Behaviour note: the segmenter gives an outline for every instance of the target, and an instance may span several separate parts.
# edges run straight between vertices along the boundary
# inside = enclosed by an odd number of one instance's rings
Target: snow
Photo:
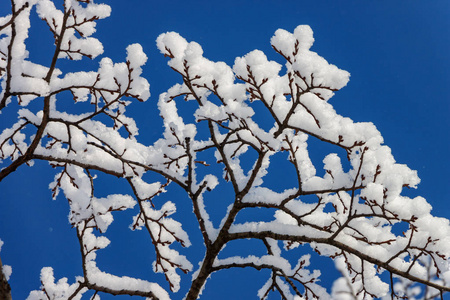
[[[67,11],[72,11],[66,22],[67,28],[64,33],[61,50],[58,58],[69,58],[73,60],[80,60],[84,56],[94,58],[103,53],[103,47],[101,43],[98,39],[90,37],[95,31],[95,20],[105,18],[109,16],[111,11],[110,6],[103,4],[98,4],[90,3],[84,7],[74,0],[70,0],[65,3]],[[61,35],[64,16],[64,12],[57,9],[51,1],[47,0],[38,1],[37,12],[40,18],[45,20],[55,34]],[[79,38],[75,36],[76,31],[81,37]]]
[[[93,284],[104,287],[119,291],[124,290],[134,291],[151,292],[157,297],[162,300],[170,299],[169,295],[161,286],[156,283],[149,282],[144,280],[137,279],[126,276],[121,277],[112,275],[99,270],[96,265],[92,260],[86,267],[87,271],[87,277],[89,281]]]
[[[236,58],[233,68],[233,70],[237,76],[241,77],[245,80],[249,80],[249,72],[247,68],[251,71],[252,75],[253,75],[257,85],[261,85],[264,79],[269,78],[277,77],[282,67],[281,65],[274,61],[268,61],[266,55],[262,51],[258,50],[254,50],[243,57]]]
[[[96,255],[96,251],[107,246],[110,242],[104,237],[96,237],[93,233],[92,228],[85,228],[85,230],[81,230],[82,241],[86,257],[85,266],[86,273],[85,278],[76,276],[74,284],[69,284],[67,278],[61,278],[55,284],[55,279],[52,267],[46,267],[41,270],[41,278],[42,286],[45,291],[32,291],[26,300],[40,300],[47,299],[47,295],[53,295],[52,299],[61,300],[66,299],[78,289],[80,283],[87,279],[92,285],[118,291],[139,291],[153,294],[160,299],[170,299],[168,293],[158,284],[139,279],[137,279],[126,276],[121,277],[106,273],[98,269],[95,261]],[[87,288],[82,288],[73,299],[81,299],[83,293],[87,291]]]
[[[251,203],[272,204],[276,204],[274,205],[280,204],[281,201],[296,193],[298,191],[295,189],[290,189],[286,190],[282,193],[278,193],[272,190],[265,187],[253,187],[247,195],[243,198],[242,203]]]
[[[12,267],[8,265],[3,265],[1,270],[0,271],[1,272],[2,272],[5,277],[6,281],[9,281],[12,273]],[[1,239],[0,239],[0,252],[2,247],[4,243]]]
[[[313,32],[310,26],[306,25],[298,25],[294,30],[293,34],[295,37],[298,42],[299,40],[299,48],[302,49],[309,50],[313,44],[314,43]]]
[[[173,56],[178,57],[178,56],[182,56],[187,47],[188,43],[186,40],[177,33],[173,32],[167,32],[169,33],[162,34],[158,37],[156,41],[157,47],[160,51],[162,54],[167,55],[169,54],[168,49],[170,49]]]
[[[159,182],[155,182],[150,184],[146,182],[139,177],[134,177],[130,180],[132,180],[133,185],[136,189],[137,195],[140,199],[148,199],[153,196],[160,191],[165,191],[165,190],[161,188],[161,183]]]
[[[75,283],[71,284],[68,283],[68,279],[64,277],[55,282],[55,279],[53,269],[50,267],[44,267],[41,271],[40,277],[43,289],[44,287],[46,292],[42,291],[32,291],[27,298],[27,300],[43,300],[48,299],[48,295],[51,295],[53,300],[63,300],[67,299],[78,289],[79,285],[78,281],[82,281],[84,279],[81,277],[75,277]],[[83,294],[87,291],[87,288],[83,288],[71,299],[80,300]]]
[[[13,127],[8,129],[4,129],[0,136],[0,143],[1,145],[0,150],[1,158],[6,159],[4,158],[11,157],[15,160],[20,154],[20,152],[24,153],[28,147],[28,145],[25,141],[26,135],[19,130],[24,126],[25,122],[26,124],[25,120],[19,120]]]
[[[211,241],[215,241],[218,235],[219,231],[220,230],[216,229],[211,221],[208,213],[205,206],[204,200],[202,196],[200,196],[197,200],[199,208],[200,215],[201,215],[205,224],[205,227],[206,233],[208,237]],[[222,221],[222,223],[225,219],[225,217]],[[226,214],[228,215],[229,210]]]
[[[177,268],[185,270],[192,270],[192,265],[185,256],[180,255],[178,251],[168,248],[176,241],[180,242],[183,246],[189,247],[191,243],[187,234],[182,228],[180,223],[169,217],[176,212],[175,204],[169,201],[164,204],[159,210],[151,207],[150,202],[141,202],[141,213],[133,218],[132,229],[140,229],[143,225],[148,228],[154,242],[155,248],[160,258],[153,263],[153,271],[159,273],[164,273],[171,284],[173,291],[179,291],[181,277],[176,272]]]
[[[49,0],[41,0],[37,2],[36,10],[40,18],[43,19],[51,21],[52,22],[47,22],[56,33],[60,33],[63,17],[63,12],[59,10],[57,10],[53,2]]]
[[[372,123],[355,122],[338,114],[329,101],[336,91],[347,85],[350,75],[311,50],[314,40],[312,28],[301,24],[292,33],[282,29],[276,31],[270,42],[286,66],[270,59],[261,50],[255,50],[235,59],[233,66],[207,59],[199,43],[188,41],[175,32],[162,33],[156,41],[159,51],[169,58],[168,65],[183,77],[183,81],[159,96],[158,106],[164,127],[163,136],[150,146],[137,141],[138,128],[133,118],[126,115],[126,107],[134,100],[145,101],[150,97],[149,82],[142,76],[147,57],[140,44],[127,46],[125,62],[116,63],[108,57],[100,58],[98,71],[63,72],[55,68],[50,79],[49,68],[30,61],[26,45],[31,7],[35,4],[37,15],[46,21],[55,36],[62,35],[64,13],[48,0],[31,2],[14,20],[17,32],[11,52],[10,93],[23,93],[20,105],[26,107],[35,99],[51,95],[49,118],[43,133],[47,142],[38,144],[34,154],[54,162],[59,170],[50,186],[55,199],[61,190],[70,205],[69,221],[80,237],[86,266],[85,278],[77,277],[72,285],[65,277],[55,281],[52,267],[42,268],[41,276],[42,287],[56,299],[66,299],[86,277],[91,284],[118,290],[137,290],[153,293],[161,299],[169,299],[169,294],[158,284],[134,278],[117,276],[101,271],[96,264],[97,251],[110,246],[110,240],[102,235],[114,221],[113,213],[140,206],[130,228],[149,230],[157,256],[153,264],[153,272],[164,273],[174,293],[182,287],[178,269],[187,272],[193,269],[192,263],[174,244],[191,245],[188,233],[177,219],[175,202],[152,203],[153,197],[165,191],[165,184],[145,179],[146,172],[154,172],[181,186],[198,205],[197,217],[202,220],[207,238],[214,244],[235,205],[270,207],[274,210],[273,219],[232,224],[227,233],[265,236],[271,255],[217,258],[213,266],[244,265],[280,270],[297,280],[306,280],[310,289],[326,299],[329,295],[315,282],[321,272],[306,270],[310,263],[310,256],[302,256],[294,266],[282,256],[289,249],[272,237],[282,236],[292,243],[290,250],[304,241],[324,256],[332,256],[344,277],[335,282],[332,293],[335,299],[347,299],[342,292],[363,288],[381,298],[389,292],[389,286],[382,281],[374,266],[349,253],[344,257],[338,246],[330,246],[327,239],[331,237],[337,242],[381,261],[394,256],[389,265],[424,279],[430,274],[424,263],[415,263],[414,255],[430,254],[437,263],[435,267],[449,279],[450,225],[448,220],[431,216],[431,205],[422,197],[411,198],[401,195],[404,187],[416,187],[420,181],[416,171],[396,162],[389,147],[384,145],[382,136]],[[70,11],[59,57],[79,60],[87,57],[94,59],[103,53],[103,44],[92,36],[96,30],[96,20],[109,17],[111,10],[108,5],[66,0],[66,11]],[[0,133],[0,158],[15,160],[28,149],[30,137],[24,127],[43,124],[44,111],[21,108],[18,121]],[[215,228],[205,201],[206,193],[220,184],[219,175],[233,184],[236,202],[230,205],[219,227]],[[285,151],[296,172],[298,183],[282,192],[274,192],[264,181],[272,163],[271,157]],[[137,199],[127,194],[111,194],[98,198],[94,192],[95,178],[88,169],[93,169],[128,179]],[[320,176],[310,157],[309,135],[337,148],[336,152],[329,153],[323,159],[324,176]],[[93,110],[78,114],[57,110],[58,93],[70,90],[76,102],[84,102]],[[279,275],[269,279],[258,294],[261,298],[274,281],[289,299],[300,299]],[[269,113],[272,129],[266,130],[255,121],[260,113],[251,103],[260,100]],[[195,124],[186,121],[179,97],[196,101]],[[196,160],[211,148],[214,155],[210,164],[220,163],[218,168],[197,169]],[[0,51],[7,54],[12,32],[6,28],[0,42]],[[402,237],[395,232],[394,224],[411,223]],[[43,291],[33,291],[27,299],[45,299]],[[8,280],[13,270],[6,264],[1,270]],[[349,160],[349,171],[344,171],[342,161],[345,152]],[[205,136],[200,129],[204,124],[211,136]],[[119,131],[125,127],[129,134],[125,139]],[[86,289],[82,289],[74,299],[80,299]],[[316,194],[317,200],[306,198],[308,194]],[[5,24],[10,17],[0,18],[0,24]],[[2,79],[2,96],[7,85]],[[5,62],[0,59],[0,67],[5,69]],[[245,172],[244,164],[253,165]],[[99,121],[104,116],[111,123]],[[353,280],[349,287],[346,280]]]
[[[67,166],[63,172],[55,176],[55,180],[49,187],[54,190],[55,196],[59,194],[59,189],[62,189],[66,198],[70,201],[71,212],[69,218],[71,224],[76,225],[92,218],[93,223],[101,232],[105,232],[113,220],[112,211],[129,209],[135,206],[136,202],[131,196],[127,195],[112,194],[104,198],[97,198],[93,196],[91,180],[82,168],[74,166]],[[106,243],[102,242],[103,246]]]
[[[10,279],[10,277],[12,273],[12,267],[8,265],[3,265],[2,267],[2,271],[5,277],[6,281],[9,281]]]
[[[230,94],[211,85],[213,78],[217,85],[232,88],[231,74],[221,79],[212,66],[219,66],[224,75],[230,70],[221,63],[215,63],[203,58],[203,51],[197,43],[187,41],[177,33],[166,33],[157,38],[157,46],[162,53],[170,57],[168,64],[187,79],[198,84],[192,87],[195,97],[184,83],[176,85],[160,97],[160,108],[167,127],[173,129],[180,141],[183,137],[184,123],[176,111],[175,97],[187,94],[187,99],[197,99],[200,105],[195,115],[197,121],[212,120],[216,140],[220,143],[230,140],[244,142],[226,144],[221,151],[214,152],[217,161],[227,161],[229,167],[222,175],[229,179],[232,175],[240,191],[249,182],[251,172],[244,174],[240,157],[245,153],[251,151],[253,146],[266,149],[261,141],[267,142],[276,152],[281,148],[289,150],[289,159],[298,170],[301,181],[298,188],[293,187],[281,193],[277,193],[266,187],[263,180],[270,164],[270,150],[265,154],[262,166],[242,202],[276,207],[292,195],[315,192],[319,196],[321,203],[304,203],[301,196],[286,203],[283,208],[290,212],[276,211],[272,222],[246,222],[230,226],[229,233],[266,232],[316,239],[327,238],[344,223],[347,227],[339,232],[335,240],[381,260],[398,252],[406,246],[408,239],[397,236],[392,230],[393,224],[416,217],[422,221],[414,221],[423,231],[416,241],[424,241],[426,236],[437,236],[445,246],[448,224],[429,217],[431,207],[421,196],[413,199],[400,195],[404,186],[415,187],[419,182],[416,172],[395,162],[380,133],[372,123],[357,123],[338,114],[328,101],[334,94],[348,83],[350,74],[338,68],[311,50],[314,40],[311,27],[303,25],[296,28],[293,33],[281,29],[276,31],[271,41],[272,46],[286,59],[286,75],[280,74],[282,68],[280,64],[269,60],[263,52],[256,50],[236,59],[232,70],[237,79],[244,82],[250,100],[262,100],[270,110],[276,125],[270,132],[262,131],[252,119],[256,113],[248,102],[239,97],[227,98]],[[316,175],[316,168],[309,157],[308,133],[346,149],[352,168],[344,172],[340,156],[336,153],[327,154],[323,160],[325,175],[321,177]],[[365,271],[367,290],[381,296],[388,292],[388,287],[375,273],[373,266],[367,264]],[[239,263],[262,264],[265,258],[250,257],[244,258],[235,257],[220,260],[216,264]],[[336,255],[338,249],[324,244],[310,244],[324,255]],[[219,104],[208,99],[211,94],[224,95]],[[438,225],[444,230],[433,233],[427,228],[428,224]],[[282,123],[291,127],[280,130],[278,136],[272,137]],[[331,233],[315,230],[314,226],[331,229]],[[328,203],[332,204],[335,211],[323,212]],[[346,223],[350,215],[358,213],[362,215]],[[173,133],[166,131],[165,138],[173,141]],[[309,225],[299,225],[296,216]],[[219,128],[225,121],[227,128],[221,132]],[[222,134],[228,130],[236,130],[236,133]],[[207,213],[202,203],[202,216]],[[400,268],[407,269],[410,264],[406,263]],[[363,215],[380,214],[371,218]],[[336,284],[342,289],[343,280]],[[397,265],[398,261],[393,259],[392,264]]]
[[[141,77],[142,71],[141,67],[147,62],[147,57],[143,50],[142,46],[139,44],[132,44],[127,47],[127,62],[129,62],[131,67],[133,71],[131,72],[132,76],[131,88],[130,93],[139,96],[143,101],[147,100],[150,96],[149,88],[150,86],[147,81],[147,80]]]

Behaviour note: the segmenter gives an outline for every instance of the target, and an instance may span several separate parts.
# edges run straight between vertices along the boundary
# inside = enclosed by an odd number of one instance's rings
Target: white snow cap
[[[156,41],[157,43],[157,47],[163,55],[169,54],[168,53],[166,49],[170,49],[175,57],[182,56],[188,45],[188,42],[176,32],[169,32],[159,35]]]
[[[295,30],[293,34],[283,29],[278,29],[275,33],[271,40],[271,44],[279,50],[286,53],[293,53],[294,46],[298,40],[298,48],[300,49],[309,50],[314,43],[313,32],[310,26],[306,25],[298,25]]]
[[[299,42],[299,46],[300,48],[308,50],[313,44],[314,43],[313,32],[310,26],[306,25],[298,25],[294,31],[294,35]]]

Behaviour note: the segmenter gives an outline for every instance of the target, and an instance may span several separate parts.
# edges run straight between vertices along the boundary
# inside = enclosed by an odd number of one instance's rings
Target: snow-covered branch
[[[435,298],[450,290],[450,221],[432,216],[430,205],[421,197],[410,198],[402,194],[404,187],[415,188],[420,181],[416,172],[396,162],[373,123],[358,123],[338,114],[331,104],[332,96],[347,84],[350,74],[330,63],[311,49],[314,41],[312,29],[305,25],[298,26],[292,33],[279,28],[271,39],[272,55],[281,61],[270,60],[262,51],[256,50],[236,59],[233,66],[205,59],[201,46],[173,32],[161,34],[156,42],[161,53],[168,58],[168,66],[180,76],[180,81],[159,96],[157,103],[163,126],[162,136],[150,145],[140,143],[138,126],[127,110],[129,105],[146,101],[150,97],[149,84],[142,74],[147,57],[139,43],[127,46],[125,62],[117,63],[106,57],[98,58],[98,70],[70,72],[59,70],[60,59],[78,60],[95,59],[103,54],[103,45],[94,37],[96,22],[110,15],[110,6],[85,0],[65,0],[59,9],[51,0],[12,0],[11,14],[0,20],[0,112],[17,115],[2,124],[0,135],[0,182],[20,167],[33,164],[33,160],[47,161],[57,171],[50,187],[53,198],[64,196],[68,203],[70,224],[74,229],[80,247],[82,274],[70,285],[65,277],[55,282],[53,269],[47,266],[41,270],[41,290],[32,292],[28,299],[79,299],[89,291],[94,293],[91,299],[99,299],[101,294],[141,296],[153,299],[167,299],[182,289],[182,282],[191,280],[186,296],[190,300],[198,298],[212,273],[232,268],[249,268],[269,272],[269,278],[258,293],[259,299],[267,299],[271,291],[277,291],[283,299],[355,299],[416,297]],[[151,281],[106,273],[97,267],[97,254],[111,243],[104,235],[116,214],[136,208],[130,229],[147,231],[154,256],[153,270],[156,274]],[[46,24],[55,43],[48,67],[38,64],[29,59],[26,41],[29,34],[30,14],[35,11]],[[307,247],[335,263],[342,276],[336,280],[331,291],[319,284],[320,270],[309,270],[315,259],[302,251]],[[112,175],[127,182],[128,190],[100,197],[96,188],[97,177]],[[291,186],[282,191],[270,184],[269,174],[279,167],[274,158],[284,158],[288,163],[277,174],[285,177]],[[312,158],[317,143],[337,150],[324,156],[322,176]],[[188,202],[192,209],[184,212],[197,222],[196,226],[187,226],[176,220],[177,204]],[[193,275],[186,275],[197,265],[184,248],[190,246],[194,228],[198,230],[199,242],[192,242],[197,252],[204,254]],[[227,254],[224,247],[237,248],[248,240],[256,241],[258,246],[246,250],[255,253],[244,257]],[[186,196],[168,200],[165,192],[177,185]],[[228,208],[212,217],[215,208],[211,198],[226,203]],[[183,109],[186,101],[191,101],[196,110],[188,117]],[[61,101],[68,97],[79,110],[69,110]],[[12,272],[2,267],[2,285]],[[228,189],[213,191],[220,185],[229,185]],[[424,292],[417,291],[417,284],[427,287]],[[250,213],[254,220],[245,219]]]

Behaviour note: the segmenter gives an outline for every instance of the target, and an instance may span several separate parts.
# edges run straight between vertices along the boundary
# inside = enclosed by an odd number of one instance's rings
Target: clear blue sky
[[[288,0],[180,1],[111,0],[112,14],[110,18],[98,22],[96,36],[104,43],[105,55],[117,62],[124,61],[126,45],[140,42],[149,58],[143,74],[151,84],[152,97],[144,104],[137,103],[128,108],[129,116],[135,116],[139,127],[141,141],[150,145],[158,137],[162,129],[156,106],[157,96],[181,79],[166,65],[167,61],[156,48],[155,39],[161,33],[173,30],[203,46],[205,57],[233,65],[235,57],[244,55],[254,49],[263,50],[269,58],[281,62],[277,54],[271,50],[269,41],[276,29],[281,28],[291,31],[298,25],[307,24],[312,27],[316,41],[312,49],[332,63],[351,73],[350,83],[330,100],[338,112],[357,121],[371,121],[377,126],[397,161],[417,170],[422,182],[417,190],[409,194],[424,196],[433,206],[435,215],[450,218],[450,195],[449,191],[450,149],[449,133],[450,123],[450,2],[446,0],[420,1],[363,1],[359,0],[337,1],[333,0],[311,1]],[[23,167],[0,184],[0,239],[5,242],[1,252],[3,263],[13,266],[11,281],[14,299],[25,299],[30,290],[39,288],[39,273],[42,266],[54,267],[56,278],[67,277],[71,283],[76,275],[81,275],[80,258],[76,236],[67,221],[68,207],[63,198],[52,201],[48,184],[53,180],[54,172],[46,163],[37,163],[33,168]],[[151,275],[152,247],[144,234],[129,233],[128,227],[132,212],[125,212],[107,231],[113,245],[99,252],[99,268],[120,275],[136,275],[149,279]],[[203,299],[256,299],[256,293],[268,276],[260,277],[256,271],[247,270],[241,276],[226,271],[207,282]],[[31,58],[43,63],[51,62],[52,37],[42,23],[34,18],[28,46]],[[114,178],[99,181],[98,194],[120,190],[122,183]],[[180,219],[193,220],[183,216],[183,210],[192,211],[180,192],[167,195],[177,202]],[[329,266],[322,269],[322,280],[330,286],[334,273],[328,271]],[[202,241],[194,234],[191,239],[194,245],[187,250],[187,255],[200,256],[194,244]],[[0,16],[9,12],[9,1],[3,0],[0,4]],[[174,298],[182,298],[187,287],[186,283]],[[195,226],[185,228],[189,232],[197,230]],[[189,281],[191,274],[181,278]],[[111,297],[101,299],[121,299]]]

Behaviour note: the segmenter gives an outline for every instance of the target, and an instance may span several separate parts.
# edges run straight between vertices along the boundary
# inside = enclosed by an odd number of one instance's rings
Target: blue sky
[[[449,218],[449,182],[450,158],[449,126],[450,102],[448,88],[450,84],[450,2],[446,0],[420,1],[363,1],[359,0],[339,1],[271,1],[267,0],[213,1],[177,1],[111,0],[112,14],[110,18],[98,22],[96,37],[102,41],[105,49],[104,55],[117,62],[124,61],[126,45],[140,42],[149,58],[144,70],[144,75],[150,83],[152,96],[145,104],[135,103],[128,110],[128,115],[136,117],[142,143],[151,144],[162,132],[162,123],[155,105],[159,95],[181,79],[166,65],[167,61],[156,48],[155,41],[159,33],[175,30],[189,41],[197,41],[203,48],[205,57],[233,65],[235,57],[244,55],[253,49],[261,49],[271,59],[281,61],[276,53],[271,49],[269,41],[276,29],[281,28],[291,31],[299,24],[309,24],[314,31],[315,43],[312,48],[331,63],[351,73],[350,83],[330,100],[338,112],[357,121],[371,121],[377,126],[397,161],[417,170],[422,182],[417,190],[408,193],[423,196],[433,205],[435,215]],[[54,172],[46,163],[37,162],[33,168],[22,167],[0,184],[0,239],[5,242],[1,255],[4,264],[13,265],[11,281],[14,299],[25,299],[30,290],[39,288],[39,272],[42,267],[51,266],[55,269],[55,278],[67,277],[71,283],[76,275],[81,275],[80,258],[76,236],[67,221],[68,207],[63,198],[52,201],[48,184],[53,180]],[[113,245],[99,252],[99,266],[105,270],[120,275],[140,276],[151,279],[151,245],[144,234],[129,232],[128,228],[133,212],[124,212],[107,232]],[[216,274],[207,284],[203,299],[256,299],[256,292],[266,280],[267,275],[262,277],[254,270]],[[28,46],[31,58],[42,63],[51,61],[52,36],[38,20],[33,20]],[[189,222],[194,220],[184,215],[183,210],[192,211],[182,193],[176,190],[165,195],[177,203],[180,218]],[[98,194],[124,189],[126,185],[114,178],[109,177],[99,181]],[[328,271],[331,264],[322,268],[322,280],[329,286],[335,273]],[[194,234],[191,239],[194,245],[187,249],[188,255],[201,256],[194,246],[202,240]],[[5,15],[9,10],[9,1],[1,1],[0,14]],[[188,285],[182,285],[182,289],[174,298],[182,298]],[[195,231],[197,227],[188,225],[187,232]],[[95,64],[86,63],[86,69],[95,65]],[[223,209],[219,202],[217,209]]]

